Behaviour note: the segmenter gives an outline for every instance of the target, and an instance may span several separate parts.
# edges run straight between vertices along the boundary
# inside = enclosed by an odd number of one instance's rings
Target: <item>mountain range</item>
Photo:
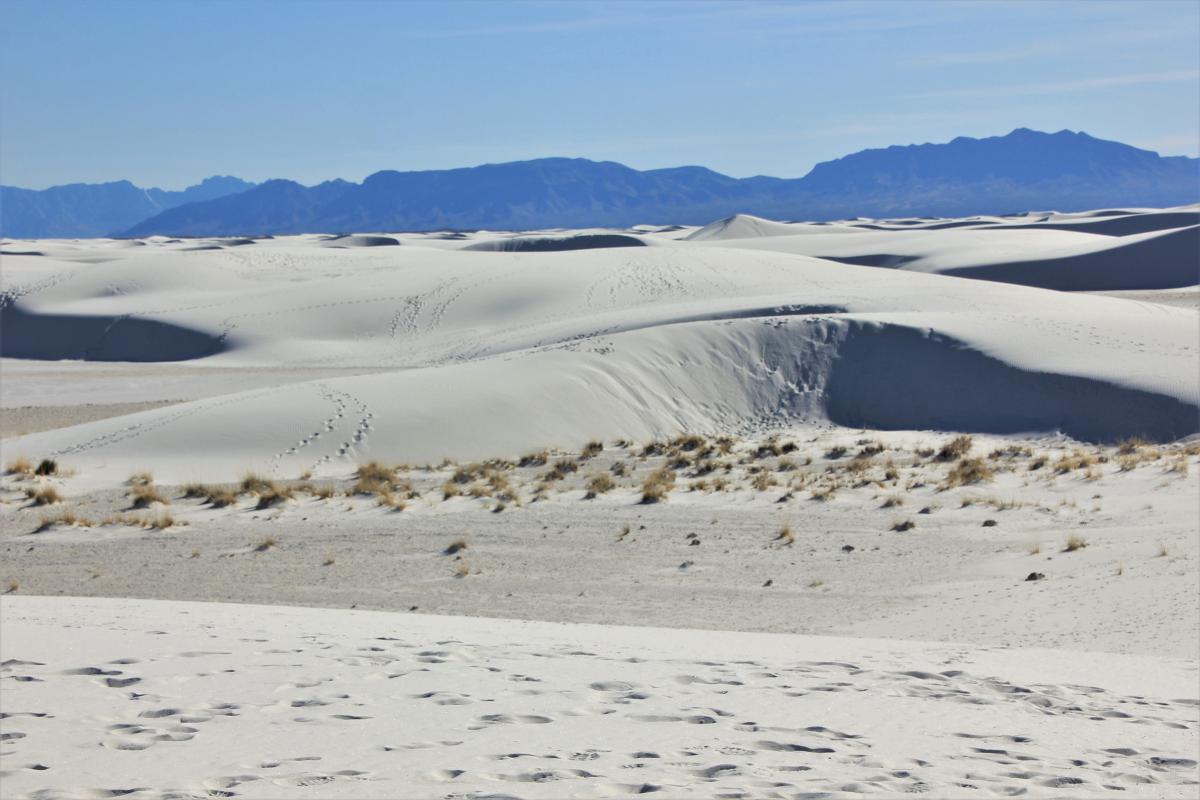
[[[290,180],[269,180],[257,185],[229,177],[215,177],[180,192],[139,188],[126,181],[98,185],[76,184],[37,191],[0,186],[0,234],[13,237],[278,234],[307,232],[507,229],[511,230],[649,224],[701,224],[739,212],[778,219],[826,220],[859,216],[957,216],[1044,210],[1068,211],[1123,206],[1172,206],[1200,202],[1200,159],[1158,153],[1072,131],[1046,133],[1020,128],[1003,136],[866,150],[817,165],[803,178],[785,179],[762,176],[737,179],[697,166],[639,171],[617,163],[574,158],[548,158],[448,170],[375,172],[360,183],[336,180],[307,187]]]

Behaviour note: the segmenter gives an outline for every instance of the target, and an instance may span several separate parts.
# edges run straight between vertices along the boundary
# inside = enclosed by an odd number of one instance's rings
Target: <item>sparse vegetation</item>
[[[795,536],[789,524],[785,523],[778,531],[774,541],[779,542],[781,546],[792,546],[795,542]]]
[[[589,481],[587,485],[587,491],[585,495],[585,499],[593,499],[598,496],[606,493],[616,488],[616,483],[612,478],[605,474],[601,473],[593,476]]]
[[[674,471],[666,467],[662,467],[649,474],[642,485],[642,497],[641,502],[645,504],[651,504],[665,501],[670,491],[674,488],[676,476]]]
[[[137,487],[138,486],[148,486],[153,484],[153,474],[147,471],[135,473],[128,479],[129,485]]]
[[[1073,552],[1081,549],[1087,547],[1087,541],[1080,535],[1073,533],[1067,537],[1064,545],[1063,552]]]
[[[144,477],[144,481],[133,483],[130,494],[132,508],[139,509],[147,508],[156,503],[161,504],[166,504],[170,501],[156,489],[148,473],[140,473],[138,477]]]
[[[970,485],[993,479],[993,472],[984,460],[980,458],[964,458],[952,467],[947,477],[947,486],[950,487]]]
[[[910,519],[893,522],[890,529],[896,532],[904,532],[915,528],[917,524]]]
[[[956,437],[942,447],[937,453],[935,459],[940,462],[948,462],[962,459],[969,453],[973,446],[973,437],[964,435]]]
[[[467,549],[469,545],[465,539],[459,538],[448,545],[443,551],[443,555],[454,555],[463,550]]]
[[[54,459],[43,459],[34,470],[34,474],[38,476],[53,476],[59,474],[59,466]]]
[[[74,510],[68,509],[63,509],[55,513],[45,514],[41,517],[38,527],[34,531],[34,533],[40,533],[56,525],[90,527],[95,524],[92,520],[78,516]]]
[[[396,478],[396,468],[374,460],[363,464],[359,464],[356,475],[360,483],[376,483],[389,484]]]
[[[26,457],[18,457],[9,461],[5,468],[6,474],[28,476],[33,473],[33,465]]]
[[[261,541],[254,548],[254,552],[265,552],[279,545],[279,541],[273,536],[268,536]]]
[[[30,500],[34,506],[52,505],[61,502],[61,496],[55,487],[51,486],[42,486],[44,487],[26,489],[24,492],[26,498]]]
[[[257,509],[267,509],[284,503],[294,498],[294,493],[292,489],[288,487],[284,487],[272,482],[267,488],[265,488],[258,493],[258,498]]]
[[[884,509],[902,506],[906,502],[902,496],[893,494],[886,497],[880,507]]]
[[[585,460],[600,455],[604,449],[604,445],[602,441],[594,440],[585,444],[581,451],[580,457]]]

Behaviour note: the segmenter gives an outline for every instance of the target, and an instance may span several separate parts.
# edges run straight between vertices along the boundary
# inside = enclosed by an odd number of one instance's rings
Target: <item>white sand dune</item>
[[[129,600],[5,597],[3,601],[3,792],[11,798],[138,797],[608,797],[647,793],[662,796],[848,797],[921,793],[936,797],[1047,796],[1192,798],[1199,783],[1195,662],[1062,651],[986,649],[911,642],[577,625],[365,612]]]
[[[358,367],[373,375],[267,388],[26,437],[8,444],[13,453],[70,455],[82,467],[125,468],[152,460],[173,479],[217,478],[252,464],[291,472],[350,464],[368,456],[414,462],[511,454],[524,447],[575,444],[589,437],[648,437],[685,431],[746,431],[807,422],[888,429],[938,429],[1005,433],[1058,431],[1089,441],[1137,435],[1172,440],[1200,431],[1200,318],[1189,309],[900,270],[882,270],[750,247],[754,244],[911,237],[931,265],[975,275],[1012,255],[985,247],[1013,237],[1071,243],[1073,259],[1119,270],[1122,249],[1180,233],[1104,237],[1058,231],[947,231],[760,237],[710,247],[662,240],[659,246],[547,252],[482,252],[419,246],[328,249],[320,237],[286,237],[215,251],[179,252],[177,243],[125,249],[95,245],[101,260],[68,243],[38,280],[36,267],[21,265],[22,284],[8,287],[1,316],[5,357],[189,363],[215,367],[314,369]],[[1113,243],[1114,250],[1081,251],[1079,241]],[[970,254],[988,266],[960,267]],[[62,258],[89,258],[61,271]]]

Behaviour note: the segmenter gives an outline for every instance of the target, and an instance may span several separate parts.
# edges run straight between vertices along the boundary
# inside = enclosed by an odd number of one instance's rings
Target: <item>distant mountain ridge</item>
[[[177,191],[138,187],[126,180],[99,184],[69,184],[38,191],[0,185],[0,235],[18,238],[39,238],[94,237],[111,235],[167,210],[183,204],[215,199],[252,188],[256,185],[231,176],[213,176],[193,186]]]
[[[1019,128],[1004,136],[866,150],[819,164],[803,178],[785,179],[762,176],[737,179],[697,166],[638,171],[617,163],[574,158],[550,158],[446,170],[373,173],[360,184],[338,180],[307,187],[289,180],[271,180],[244,190],[178,204],[108,233],[138,236],[157,234],[200,236],[313,232],[571,228],[599,226],[624,227],[636,224],[703,224],[738,212],[777,219],[825,220],[859,216],[958,216],[1054,209],[1066,211],[1125,206],[1172,206],[1200,202],[1200,159],[1160,156],[1154,152],[1065,130],[1050,134]],[[0,224],[5,235],[19,235],[8,231],[7,208],[0,208]]]

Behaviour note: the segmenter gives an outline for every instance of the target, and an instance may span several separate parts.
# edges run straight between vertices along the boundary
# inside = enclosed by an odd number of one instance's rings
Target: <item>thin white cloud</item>
[[[1193,81],[1200,81],[1200,70],[1175,70],[1169,71],[1110,76],[1069,81],[1045,82],[998,86],[989,86],[931,91],[907,95],[912,99],[982,98],[1044,94],[1062,94],[1074,92],[1125,86]]]

